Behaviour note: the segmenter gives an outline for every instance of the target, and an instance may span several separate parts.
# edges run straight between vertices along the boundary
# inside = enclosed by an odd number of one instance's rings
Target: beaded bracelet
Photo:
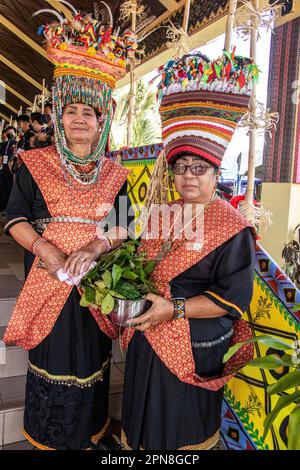
[[[186,299],[182,297],[177,297],[179,298],[173,298],[172,300],[174,305],[174,309],[173,320],[182,319],[180,318],[185,318],[185,301]]]
[[[36,240],[35,241],[32,246],[31,250],[34,255],[36,256],[36,250],[38,246],[42,243],[47,243],[47,239],[46,241],[45,239],[41,237]]]

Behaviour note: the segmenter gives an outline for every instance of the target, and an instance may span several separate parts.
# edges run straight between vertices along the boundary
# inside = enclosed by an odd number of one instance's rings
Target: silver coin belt
[[[58,216],[60,217],[46,218],[42,219],[38,219],[33,222],[33,225],[35,229],[38,233],[42,233],[46,229],[48,224],[53,222],[70,223],[81,223],[93,225],[97,225],[99,222],[94,220],[81,218],[79,217],[72,217]]]
[[[217,339],[212,341],[202,342],[192,341],[192,348],[197,349],[204,349],[211,348],[220,344],[226,340],[232,337],[234,333],[234,328],[232,328],[229,332]]]

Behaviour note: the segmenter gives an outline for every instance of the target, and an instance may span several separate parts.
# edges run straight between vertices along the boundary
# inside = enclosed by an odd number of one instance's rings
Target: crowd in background
[[[13,125],[7,126],[2,133],[0,145],[0,212],[3,213],[7,205],[13,182],[14,176],[18,170],[20,159],[20,154],[24,151],[51,146],[54,142],[53,124],[51,118],[52,110],[51,103],[46,103],[43,114],[39,112],[33,112],[29,115],[25,114],[19,115],[16,120],[17,122],[17,128]]]

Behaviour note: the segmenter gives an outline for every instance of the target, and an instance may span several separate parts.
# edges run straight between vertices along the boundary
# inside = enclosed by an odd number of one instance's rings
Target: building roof
[[[46,53],[42,45],[44,39],[36,34],[39,26],[53,19],[52,15],[45,13],[33,19],[32,14],[40,9],[56,9],[59,13],[70,14],[70,8],[56,0],[2,0],[0,4],[0,78],[5,84],[5,98],[0,92],[0,98],[4,98],[4,102],[0,100],[0,118],[15,116],[22,105],[24,111],[32,104],[36,95],[41,94],[43,78],[46,80],[46,85],[50,90],[53,73],[52,64],[46,59]],[[171,19],[174,24],[182,25],[186,0],[143,0],[146,10],[147,16],[142,25],[138,23],[139,31],[139,36],[152,32],[142,43],[145,50],[144,62],[150,61],[154,57],[166,50],[166,28],[162,27]],[[229,0],[192,0],[188,34],[192,35],[208,24],[225,15],[227,11]],[[93,7],[93,0],[69,0],[74,7],[83,11],[91,12]],[[117,27],[120,13],[120,6],[125,0],[106,0],[112,10],[115,21]],[[120,24],[121,28],[125,29],[130,24]]]

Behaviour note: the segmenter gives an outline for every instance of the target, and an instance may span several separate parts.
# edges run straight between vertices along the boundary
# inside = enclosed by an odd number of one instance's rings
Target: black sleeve
[[[5,233],[8,233],[11,228],[18,223],[26,221],[30,223],[33,219],[32,212],[36,190],[36,184],[25,164],[22,164],[15,177],[12,189],[6,211],[6,220]]]
[[[219,250],[215,260],[213,282],[204,293],[209,299],[222,308],[226,310],[231,317],[239,319],[250,305],[253,293],[253,288],[255,261],[255,243],[253,234],[251,228],[246,228],[231,239]]]

